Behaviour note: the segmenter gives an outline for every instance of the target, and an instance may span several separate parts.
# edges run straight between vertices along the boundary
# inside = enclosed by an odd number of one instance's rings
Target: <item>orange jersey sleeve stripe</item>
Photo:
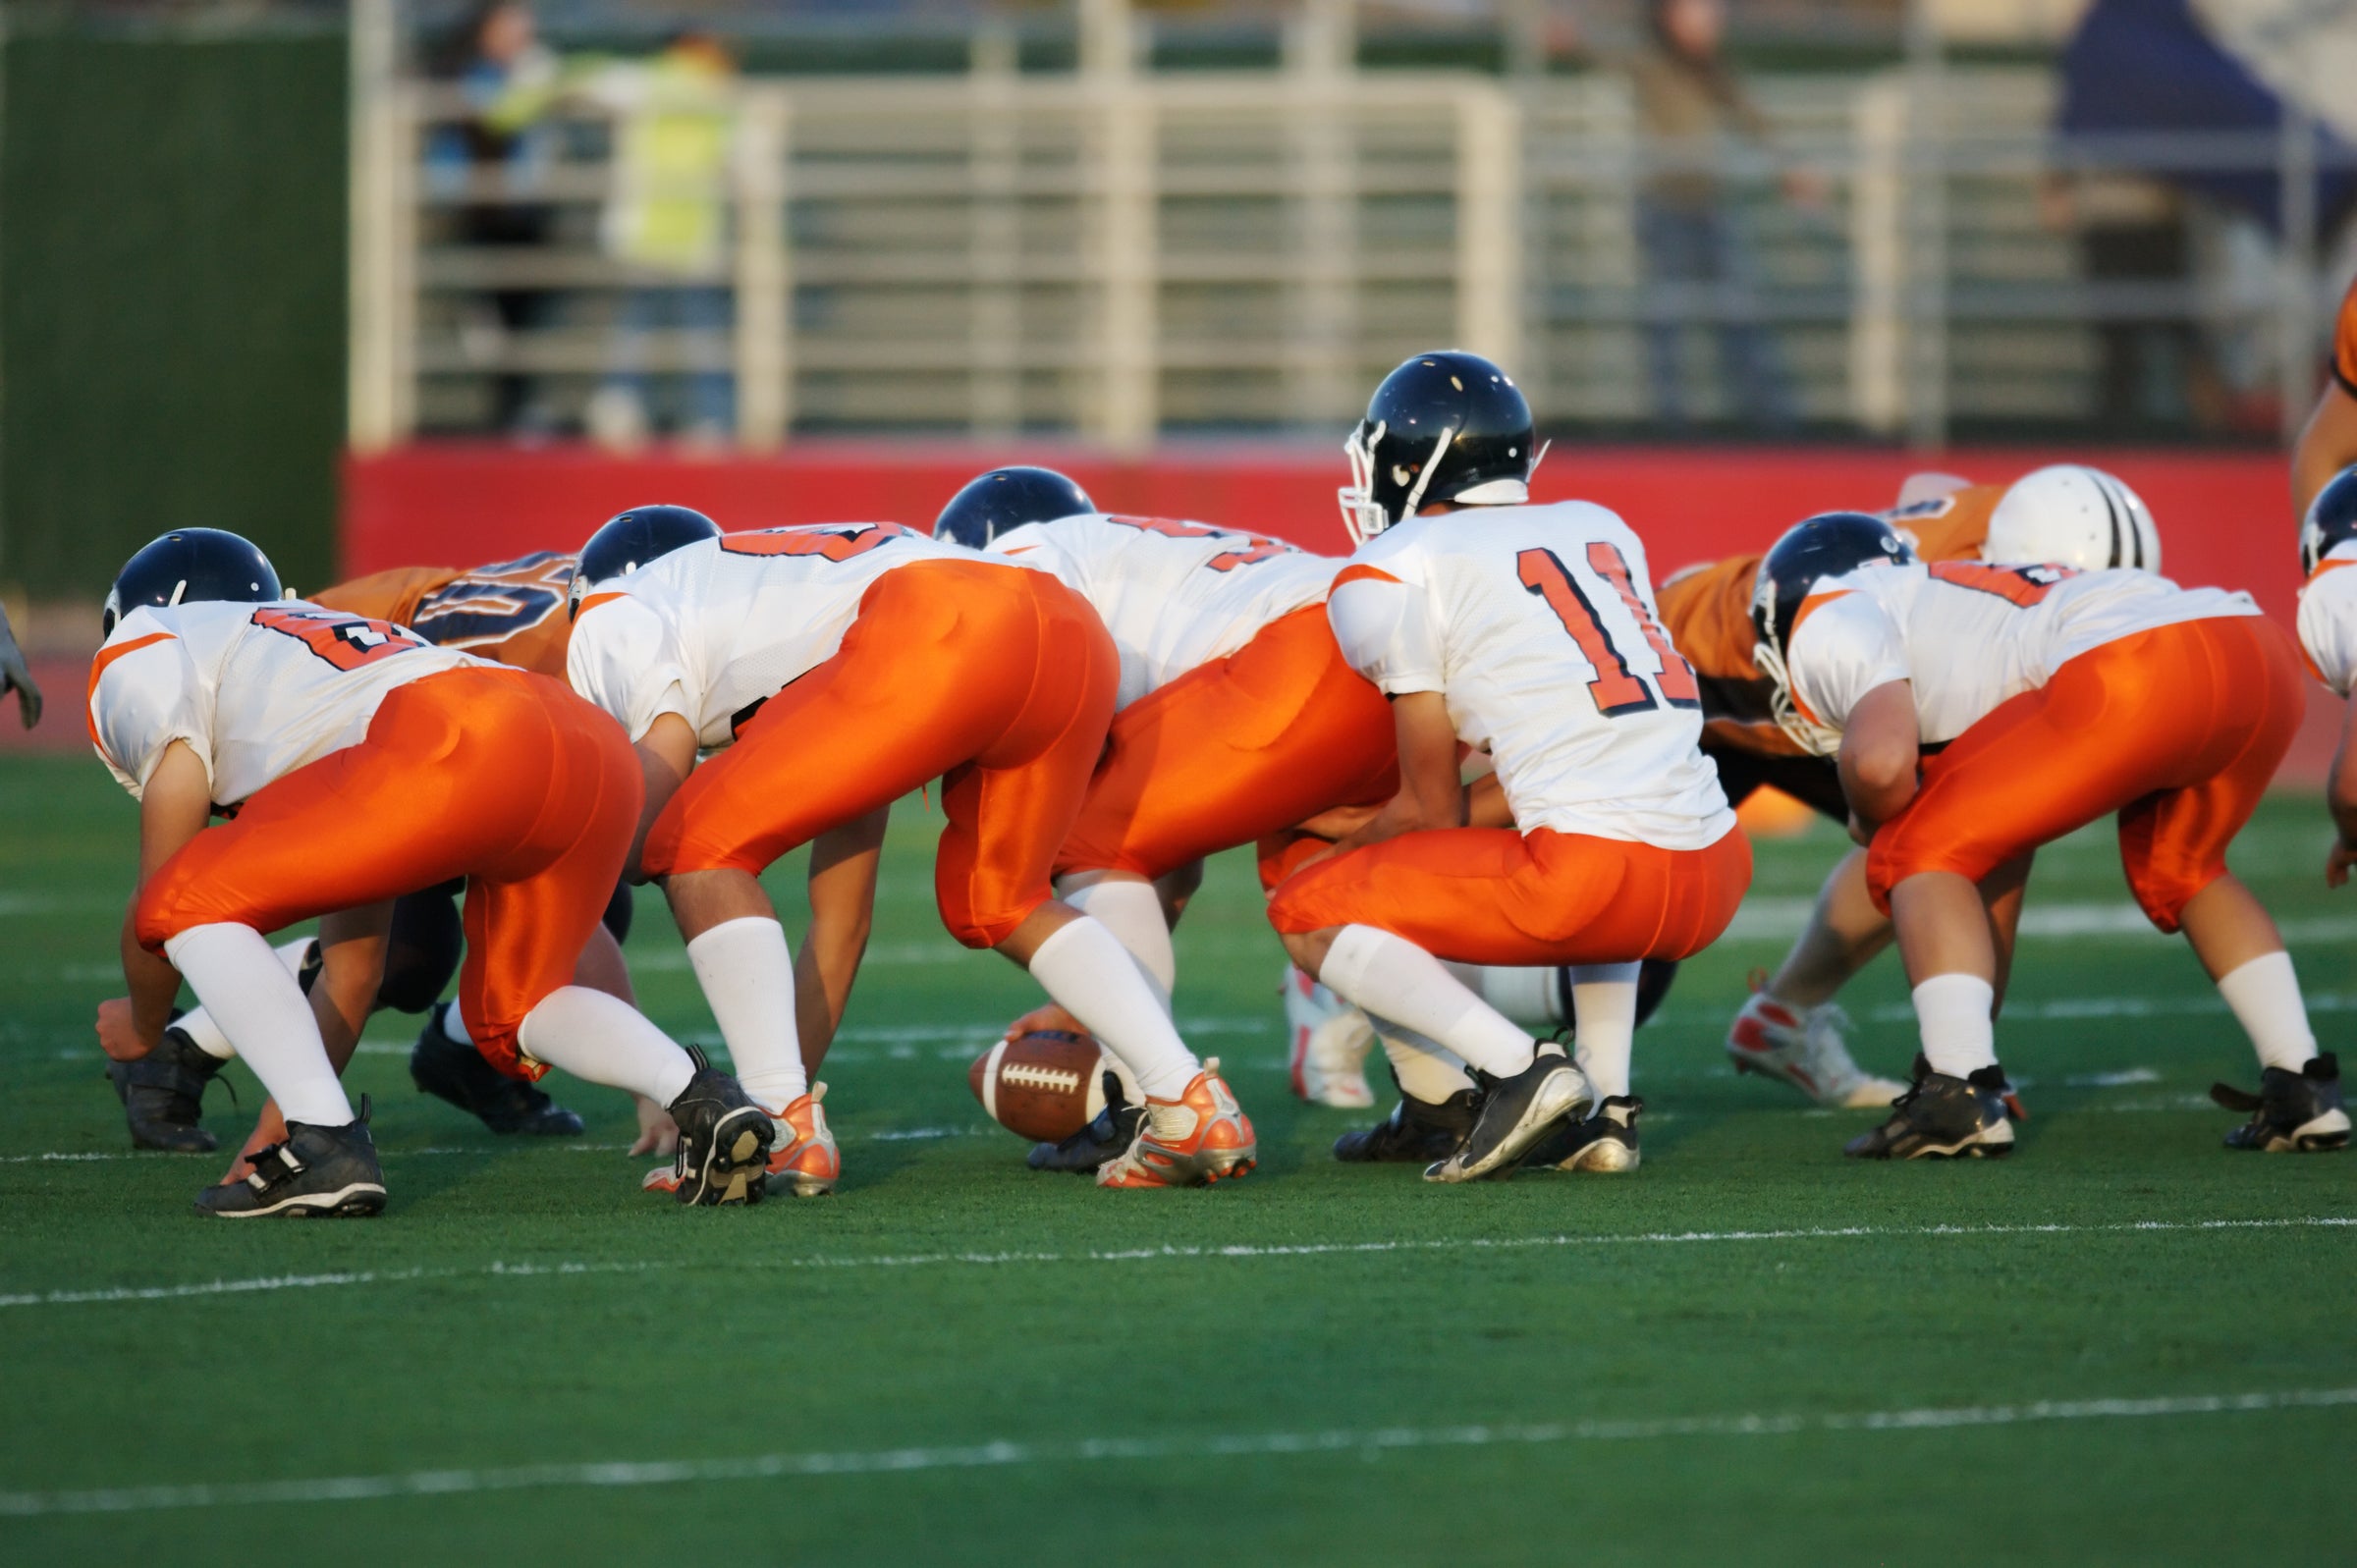
[[[602,604],[627,597],[624,593],[616,591],[592,594],[583,600],[574,618],[576,622],[579,617]]]
[[[92,743],[105,755],[103,743],[96,727],[93,709],[94,699],[104,673],[117,660],[161,641],[175,640],[176,634],[168,632],[154,632],[132,640],[112,648],[102,649],[93,661],[85,694],[85,725]]]
[[[1379,568],[1364,565],[1353,565],[1343,568],[1335,578],[1332,587],[1337,588],[1353,581],[1377,581],[1398,583],[1400,579]]]

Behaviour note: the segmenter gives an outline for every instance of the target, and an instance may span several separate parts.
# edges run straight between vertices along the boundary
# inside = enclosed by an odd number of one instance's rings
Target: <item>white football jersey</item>
[[[1489,753],[1517,825],[1684,849],[1709,846],[1734,826],[1714,766],[1697,748],[1702,723],[1696,678],[1659,624],[1643,548],[1618,515],[1591,504],[1572,502],[1544,506],[1488,507],[1408,519],[1384,531],[1355,554],[1338,578],[1327,608],[1340,645],[1352,666],[1389,694],[1442,691],[1460,739]]]
[[[2345,569],[2357,566],[2357,540],[2339,545],[2322,561],[2300,594],[2297,623],[2300,642],[2313,671],[2334,693],[2346,697],[2357,680],[2357,571]]]
[[[406,627],[292,600],[266,604],[207,602],[136,609],[122,619],[93,661],[87,695],[87,721],[94,747],[120,783],[138,798],[170,743],[184,740],[205,764],[214,804],[234,806],[288,773],[361,740],[385,693],[411,680],[482,662],[458,651],[434,647]]]
[[[1796,614],[1787,659],[1792,694],[1803,718],[1837,732],[1868,690],[1892,680],[1910,680],[1922,740],[1929,745],[1952,740],[2003,701],[2044,685],[2066,661],[2106,643],[2159,626],[2220,617],[2259,615],[2249,595],[2213,588],[2185,589],[2152,573],[2129,569],[2085,571],[2059,566],[2007,566],[1954,562],[1872,567],[1818,584]]]
[[[1124,707],[1202,664],[1233,654],[1277,617],[1322,601],[1342,561],[1307,554],[1282,541],[1199,523],[1094,513],[1020,526],[992,540],[989,551],[1049,569],[1095,608],[1118,647],[1123,667],[1116,707]]]
[[[929,560],[987,561],[976,553],[892,523],[829,523],[733,533],[675,551],[627,575],[593,587],[577,614],[568,654],[568,678],[576,692],[621,721],[633,742],[642,738],[659,715],[675,712],[688,722],[704,750],[727,746],[757,706],[836,653],[869,586],[895,568]],[[992,562],[1011,570],[1020,563]]]

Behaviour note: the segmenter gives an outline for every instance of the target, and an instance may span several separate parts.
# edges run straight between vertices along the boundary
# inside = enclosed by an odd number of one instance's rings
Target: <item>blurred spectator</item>
[[[436,75],[456,84],[466,105],[466,119],[441,129],[428,152],[434,175],[457,187],[490,190],[458,206],[459,236],[468,245],[505,248],[543,246],[551,237],[555,213],[537,196],[549,158],[545,135],[533,128],[557,94],[558,67],[554,56],[539,44],[532,11],[520,0],[490,0],[470,11],[436,61]],[[543,434],[552,421],[530,375],[508,369],[493,379],[493,423],[505,433]],[[500,287],[487,294],[505,351],[516,336],[547,321],[551,296],[535,288]]]
[[[1699,314],[1712,320],[1734,418],[1774,429],[1788,429],[1797,417],[1791,383],[1773,335],[1762,322],[1756,263],[1740,213],[1728,198],[1720,171],[1729,154],[1745,144],[1765,150],[1768,124],[1728,70],[1720,51],[1726,17],[1724,0],[1650,0],[1650,43],[1627,63],[1652,168],[1639,190],[1637,219],[1645,271],[1644,290],[1654,412],[1664,422],[1679,426],[1687,419],[1679,358],[1684,325]],[[1814,206],[1823,193],[1814,179],[1796,172],[1785,179],[1786,195]]]
[[[600,443],[625,449],[641,443],[656,421],[646,365],[646,334],[660,330],[725,335],[733,322],[733,299],[725,268],[728,226],[729,173],[735,138],[735,68],[721,43],[707,33],[682,32],[651,60],[611,65],[588,80],[583,90],[615,115],[614,191],[602,216],[601,239],[606,251],[641,280],[624,297],[609,376],[588,407],[590,432]],[[725,369],[696,369],[677,378],[680,396],[669,428],[691,445],[715,446],[727,442],[734,428],[733,376]]]

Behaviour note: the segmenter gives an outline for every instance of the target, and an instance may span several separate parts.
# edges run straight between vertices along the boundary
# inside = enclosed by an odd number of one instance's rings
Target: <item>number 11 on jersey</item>
[[[1627,658],[1604,624],[1586,591],[1552,550],[1537,547],[1517,553],[1518,577],[1525,589],[1547,603],[1597,674],[1588,687],[1600,713],[1608,719],[1656,709],[1664,700],[1672,708],[1700,708],[1699,690],[1690,665],[1677,653],[1635,589],[1627,564],[1617,547],[1599,539],[1586,547],[1588,568],[1615,592],[1659,663],[1659,699],[1644,677],[1631,672]]]

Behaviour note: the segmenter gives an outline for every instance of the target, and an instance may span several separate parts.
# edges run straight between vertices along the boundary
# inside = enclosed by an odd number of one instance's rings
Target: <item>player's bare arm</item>
[[[641,769],[644,794],[639,823],[632,841],[625,876],[633,883],[645,881],[640,864],[646,838],[656,818],[684,783],[695,764],[697,747],[695,733],[686,721],[676,714],[659,715],[635,746]]]
[[[2304,517],[2317,494],[2340,469],[2357,461],[2357,401],[2336,380],[2329,381],[2299,438],[2293,455],[2291,478],[2295,516]]]
[[[183,741],[169,744],[143,788],[140,803],[139,888],[143,888],[159,868],[206,827],[211,815],[210,777],[201,759]],[[137,940],[136,922],[138,892],[136,888],[126,912],[121,941],[121,954],[130,1002],[131,1029],[141,1055],[161,1042],[182,979],[170,961],[147,951]]]
[[[1837,763],[1842,784],[1853,812],[1868,835],[1904,809],[1917,790],[1920,736],[1910,682],[1892,680],[1870,690],[1854,707],[1844,733]]]
[[[797,1032],[806,1068],[815,1073],[839,1027],[872,928],[874,897],[889,811],[888,806],[822,835],[812,842],[808,892],[812,918],[796,955],[795,993]]]
[[[1370,820],[1336,842],[1336,853],[1414,832],[1464,827],[1467,821],[1466,791],[1460,780],[1455,730],[1442,692],[1403,693],[1391,700],[1398,737],[1401,785],[1398,793]]]

